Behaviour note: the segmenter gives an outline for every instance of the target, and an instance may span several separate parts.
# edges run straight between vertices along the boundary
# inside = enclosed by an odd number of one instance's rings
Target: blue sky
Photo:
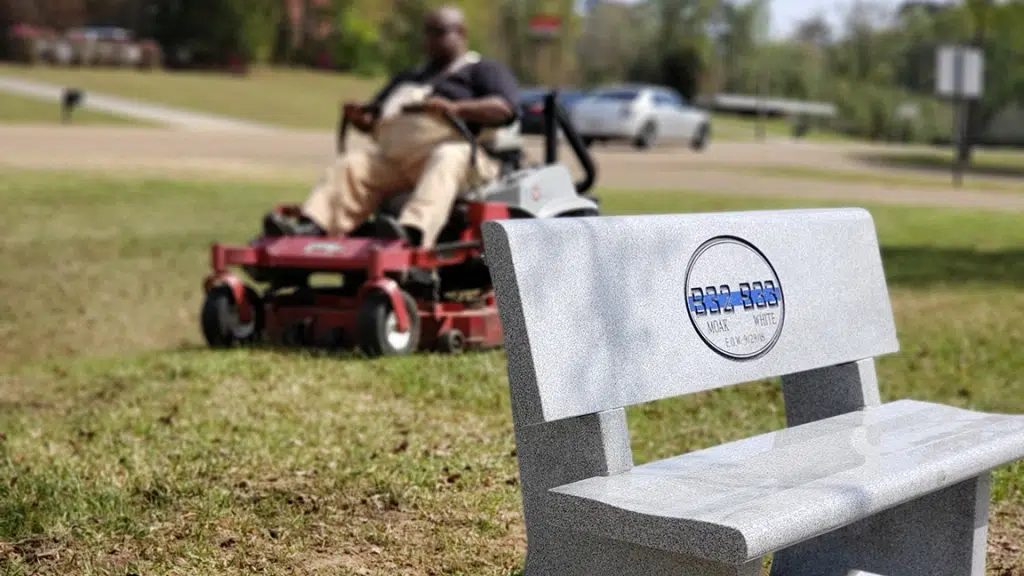
[[[840,26],[851,2],[850,0],[770,0],[772,15],[772,28],[773,36],[779,37],[789,35],[799,21],[818,14],[824,15],[833,26]],[[888,9],[894,10],[902,4],[904,0],[875,0],[876,4],[883,5]]]

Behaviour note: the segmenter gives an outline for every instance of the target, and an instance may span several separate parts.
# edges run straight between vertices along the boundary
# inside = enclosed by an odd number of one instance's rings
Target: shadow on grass
[[[932,152],[895,153],[875,152],[860,152],[851,154],[854,159],[870,166],[892,169],[926,170],[944,175],[951,175],[952,167],[952,155],[944,151]],[[1024,156],[1021,156],[1020,163],[1015,163],[1011,158],[988,158],[976,155],[965,171],[969,175],[1008,177],[1024,179]]]
[[[969,284],[1008,285],[1024,286],[1024,248],[998,251],[980,251],[962,248],[910,247],[882,247],[882,257],[888,283],[893,286],[922,287],[937,284],[954,285]]]

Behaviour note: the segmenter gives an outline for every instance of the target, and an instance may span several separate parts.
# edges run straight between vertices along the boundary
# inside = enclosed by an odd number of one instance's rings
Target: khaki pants
[[[348,234],[366,220],[376,209],[383,198],[413,188],[413,192],[400,215],[399,223],[419,229],[423,232],[422,244],[424,248],[432,248],[446,223],[457,196],[472,183],[491,180],[499,175],[500,165],[478,150],[476,179],[470,167],[470,144],[463,142],[447,142],[409,158],[399,160],[390,158],[375,150],[348,152],[338,158],[328,169],[303,206],[303,213],[331,235]]]

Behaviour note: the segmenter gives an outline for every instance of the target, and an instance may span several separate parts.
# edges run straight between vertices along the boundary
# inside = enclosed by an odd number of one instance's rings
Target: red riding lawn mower
[[[424,349],[449,353],[501,346],[502,334],[490,276],[484,261],[481,230],[483,221],[510,218],[580,217],[600,215],[598,200],[587,194],[595,182],[596,168],[586,147],[551,91],[545,98],[545,164],[526,165],[517,126],[512,127],[512,142],[499,147],[479,147],[503,166],[498,179],[461,195],[434,249],[409,248],[393,231],[409,192],[388,198],[369,221],[347,236],[260,236],[246,245],[213,244],[211,252],[212,273],[204,281],[206,295],[201,314],[202,331],[209,346],[219,348],[262,342],[291,346],[345,349],[357,346],[368,356],[403,355]],[[574,184],[569,168],[557,162],[559,128],[583,169],[584,177]],[[479,143],[460,119],[446,118],[476,150]],[[338,149],[343,152],[349,123],[343,119],[338,129]],[[298,206],[279,206],[274,209],[285,218],[298,216]],[[336,276],[334,284],[311,283],[313,277]],[[249,283],[230,269],[238,266],[249,276]],[[429,272],[429,280],[409,273],[416,270]]]

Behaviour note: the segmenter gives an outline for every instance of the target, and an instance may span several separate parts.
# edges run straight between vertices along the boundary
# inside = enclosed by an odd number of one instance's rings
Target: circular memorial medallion
[[[694,327],[704,342],[719,354],[734,360],[749,360],[763,356],[774,346],[780,336],[783,325],[785,307],[781,283],[773,267],[761,251],[747,241],[731,236],[723,236],[709,239],[697,249],[688,265],[685,290],[688,313]]]

